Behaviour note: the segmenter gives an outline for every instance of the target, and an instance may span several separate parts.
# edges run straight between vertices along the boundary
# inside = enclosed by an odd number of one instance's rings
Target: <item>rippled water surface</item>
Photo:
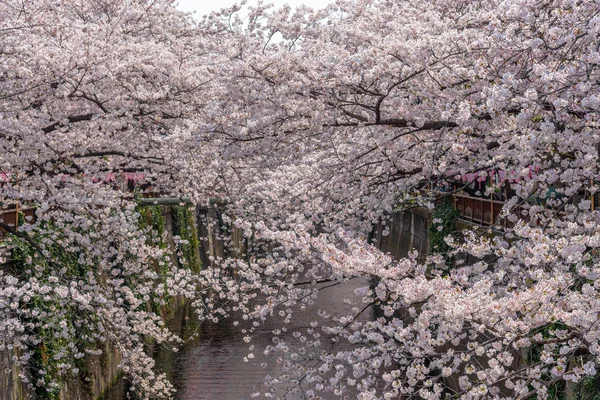
[[[263,334],[255,334],[251,343],[257,347],[253,351],[255,358],[247,362],[242,361],[249,352],[248,344],[243,341],[244,334],[228,320],[215,324],[204,324],[200,327],[193,323],[194,319],[187,308],[183,308],[175,319],[174,328],[183,332],[184,337],[189,337],[192,332],[198,330],[199,335],[187,343],[178,354],[159,349],[156,353],[157,363],[165,369],[177,388],[176,400],[243,400],[250,399],[252,393],[260,392],[259,399],[265,399],[265,393],[272,392],[275,397],[281,397],[285,392],[285,388],[267,388],[262,382],[266,374],[278,376],[281,372],[276,361],[277,355],[267,357],[262,354],[264,347],[272,343],[270,331],[276,326],[269,322],[262,328]],[[315,314],[318,309],[326,309],[332,315],[348,315],[352,306],[344,303],[344,298],[356,299],[353,293],[356,287],[368,285],[366,280],[354,280],[322,290],[316,302],[305,310],[295,310],[293,322],[288,325],[289,331],[299,328],[303,329],[316,319]],[[105,400],[126,400],[126,382],[120,382],[106,395]],[[323,399],[355,399],[352,394],[346,393],[341,398],[330,393],[324,395]],[[368,320],[373,315],[367,314],[361,317]],[[321,339],[328,347],[327,339],[324,335]],[[292,398],[302,399],[302,395],[296,394]]]

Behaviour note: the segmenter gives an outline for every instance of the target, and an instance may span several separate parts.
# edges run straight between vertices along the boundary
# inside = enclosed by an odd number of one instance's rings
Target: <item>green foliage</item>
[[[531,335],[541,333],[544,340],[545,339],[551,339],[555,338],[553,332],[557,330],[565,330],[569,327],[560,321],[556,321],[540,327],[531,332]],[[548,400],[567,400],[566,391],[566,385],[564,381],[560,381],[549,386],[548,387]],[[528,364],[534,364],[540,361],[541,353],[543,349],[543,345],[533,344],[528,351],[526,360]],[[542,380],[549,381],[553,378],[547,373],[542,375]],[[537,399],[536,395],[533,399]]]
[[[429,229],[430,248],[432,252],[444,255],[446,258],[446,263],[449,267],[453,261],[448,254],[450,250],[450,246],[446,243],[445,238],[455,232],[455,223],[460,214],[460,212],[454,208],[449,201],[446,201],[437,205],[432,214],[432,223]]]
[[[21,211],[18,211],[17,216],[17,224],[18,226],[22,226],[26,222],[25,218],[25,214]]]
[[[200,271],[201,265],[199,250],[200,243],[194,216],[193,209],[187,206],[172,206],[171,210],[173,218],[173,234],[186,241],[180,245],[181,258],[184,264],[183,266],[196,272]]]
[[[194,209],[187,206],[170,206],[172,218],[173,235],[178,237],[184,241],[179,247],[179,251],[181,255],[182,266],[197,272],[201,269],[201,264],[199,250],[200,243],[194,216]],[[164,239],[165,227],[161,206],[147,206],[137,208],[140,215],[140,228],[147,231],[148,244],[156,245],[163,249],[167,248],[168,246]]]
[[[172,219],[172,234],[181,238],[184,242],[175,249],[172,250],[178,254],[177,258],[182,267],[198,272],[201,268],[199,249],[200,244],[196,228],[193,210],[186,206],[169,206],[170,212]],[[163,214],[164,206],[157,205],[147,206],[139,206],[137,210],[140,214],[139,223],[140,228],[146,232],[147,244],[157,246],[162,249],[167,249],[169,245],[166,240],[166,229],[164,216]],[[164,259],[147,266],[154,269],[160,276],[165,289],[165,293],[168,293],[167,282],[167,276],[169,272],[170,256],[167,254]],[[167,295],[161,297],[160,301],[147,305],[153,307],[155,312],[159,313],[162,307],[171,308],[174,299]]]
[[[33,349],[29,363],[37,398],[52,400],[59,399],[60,391],[66,379],[80,378],[84,383],[89,375],[84,358],[75,355],[78,353],[82,354],[89,346],[91,333],[87,326],[79,322],[80,311],[76,304],[59,300],[56,296],[39,295],[33,297],[26,303],[20,305],[21,309],[35,312],[35,314],[27,312],[23,317],[31,325],[31,333],[40,338],[38,345]],[[32,242],[16,236],[11,235],[5,240],[12,250],[12,261],[11,266],[15,274],[24,280],[30,278],[32,265],[35,265],[34,279],[41,284],[48,284],[50,278],[56,274],[57,265],[61,267],[60,275],[74,281],[86,275],[89,270],[79,262],[79,253],[68,251],[58,245],[46,246],[46,255],[42,258],[36,248],[45,238],[38,236],[33,236]],[[73,365],[80,371],[76,376],[63,374],[60,366],[65,363]],[[65,338],[65,332],[70,334]]]
[[[595,374],[597,375],[587,377],[585,378],[575,385],[575,387],[573,391],[574,395],[573,399],[582,400],[600,400],[600,374]]]
[[[30,349],[29,367],[37,399],[58,400],[62,388],[67,380],[73,380],[88,384],[94,380],[88,369],[87,351],[96,349],[97,341],[94,329],[96,321],[93,313],[83,313],[86,317],[82,320],[82,311],[76,302],[72,302],[55,295],[39,294],[18,305],[22,319],[26,320],[33,337],[39,338]],[[85,282],[92,274],[97,282],[106,280],[105,273],[96,264],[95,258],[80,248],[63,246],[63,232],[50,222],[38,226],[25,237],[9,234],[5,239],[5,243],[11,250],[10,271],[22,281],[35,281],[41,285],[54,286],[57,278],[64,282]],[[193,208],[174,206],[172,210],[174,235],[180,236],[183,242],[178,249],[179,257],[184,267],[200,271],[199,240],[194,219]],[[168,250],[165,222],[161,206],[138,207],[140,229],[146,232],[147,244]],[[166,286],[169,258],[168,251],[164,259],[149,263],[148,268],[155,268]],[[135,275],[123,275],[124,282],[133,289],[137,284]],[[161,304],[149,302],[145,306],[157,309],[170,303],[172,299],[166,297]],[[23,212],[18,214],[19,225],[25,223]],[[65,363],[75,368],[63,369]],[[125,260],[133,255],[123,254]]]
[[[166,230],[162,207],[158,205],[152,206],[141,206],[136,210],[140,213],[139,226],[146,234],[146,244],[156,246],[162,249],[166,249],[168,245],[165,239]],[[165,256],[164,259],[152,262],[147,266],[159,273],[166,293],[167,291],[167,277],[170,260],[168,256]],[[172,299],[168,296],[162,295],[160,300],[148,306],[153,307],[156,312],[160,309],[161,305],[169,305]]]
[[[147,238],[148,236],[147,244],[156,245],[163,249],[168,246],[164,240],[165,227],[163,214],[160,206],[147,206],[145,207],[138,207],[138,211],[140,214],[139,225],[141,229],[147,231]]]
[[[530,118],[531,122],[536,123],[543,121],[544,119],[542,115],[536,115]]]

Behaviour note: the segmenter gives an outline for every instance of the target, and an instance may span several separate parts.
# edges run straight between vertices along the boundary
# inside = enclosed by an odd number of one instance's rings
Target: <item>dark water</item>
[[[223,321],[216,324],[197,324],[188,307],[183,307],[174,319],[172,328],[182,333],[184,337],[190,337],[194,332],[198,333],[193,339],[188,341],[179,352],[175,353],[161,349],[155,349],[155,358],[157,363],[174,383],[177,390],[176,400],[241,400],[252,399],[251,394],[259,392],[258,399],[264,399],[267,392],[275,398],[281,397],[285,392],[285,388],[268,388],[263,383],[265,375],[277,376],[282,372],[276,360],[279,355],[264,356],[262,352],[265,346],[271,344],[271,330],[279,326],[276,321],[266,323],[261,329],[265,334],[254,334],[251,344],[255,345],[254,358],[245,363],[243,358],[249,354],[249,345],[243,341],[244,334],[240,333],[240,327],[234,327],[232,321]],[[294,310],[294,319],[287,326],[288,330],[303,329],[316,319],[316,310],[327,309],[329,314],[343,316],[351,314],[352,304],[344,304],[344,298],[358,300],[354,294],[354,288],[370,284],[364,279],[350,281],[322,289],[315,303],[303,310],[298,309]],[[127,384],[122,380],[105,395],[102,400],[127,400]],[[320,394],[325,399],[355,399],[352,394],[346,393],[341,397],[330,393]],[[328,347],[328,337],[324,336],[320,340]],[[370,312],[360,318],[369,319],[374,318]],[[298,394],[287,398],[302,399],[302,395]]]

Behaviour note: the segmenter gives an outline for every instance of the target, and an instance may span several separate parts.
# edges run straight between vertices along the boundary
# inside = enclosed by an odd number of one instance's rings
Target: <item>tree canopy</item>
[[[592,204],[598,190],[600,5],[595,0],[432,0],[340,0],[322,10],[274,8],[260,4],[228,9],[194,21],[166,0],[107,0],[103,1],[7,0],[0,4],[0,204],[35,204],[37,218],[9,233],[7,258],[20,261],[0,276],[0,349],[20,349],[15,362],[27,363],[52,335],[59,362],[51,372],[21,378],[52,392],[61,376],[77,374],[77,361],[108,340],[123,354],[122,368],[144,397],[170,397],[172,388],[143,350],[146,338],[175,345],[180,340],[165,328],[150,304],[164,302],[167,295],[182,295],[194,302],[200,319],[238,318],[255,322],[246,332],[249,345],[265,319],[275,319],[283,328],[299,308],[319,295],[318,283],[369,277],[373,283],[355,292],[364,303],[351,315],[331,319],[323,309],[308,330],[281,336],[265,352],[282,354],[285,376],[273,378],[310,397],[329,391],[365,399],[420,398],[509,399],[548,398],[551,385],[593,377],[600,365],[599,286],[600,215]],[[433,208],[466,173],[488,178],[493,171],[512,171],[511,181],[489,180],[481,196],[501,190],[511,192],[495,225],[447,234],[444,246],[396,261],[367,240],[375,224],[385,224],[392,212],[418,207]],[[174,263],[159,238],[141,225],[136,193],[125,191],[106,176],[138,173],[140,186],[163,196],[189,197],[194,204],[219,208],[223,224],[242,230],[249,247],[243,257],[218,259],[197,273]],[[339,351],[326,351],[323,336],[354,345]],[[356,320],[367,308],[378,308],[380,317],[367,323]]]

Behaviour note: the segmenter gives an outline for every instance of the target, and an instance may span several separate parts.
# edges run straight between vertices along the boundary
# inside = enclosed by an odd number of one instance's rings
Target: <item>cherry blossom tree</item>
[[[281,329],[267,353],[281,352],[286,374],[269,381],[274,385],[285,381],[309,398],[322,390],[364,398],[547,398],[568,383],[595,376],[598,363],[598,281],[597,256],[598,214],[590,204],[597,192],[598,154],[598,4],[592,1],[436,1],[430,2],[340,1],[323,11],[279,9],[267,14],[258,6],[232,30],[241,37],[231,57],[234,70],[228,75],[232,96],[222,101],[222,120],[206,136],[220,142],[230,170],[231,190],[229,216],[253,241],[258,256],[242,261],[226,260],[205,272],[210,286],[226,299],[238,298],[240,289],[260,290],[266,297],[255,306],[245,298],[242,308],[248,318],[281,318],[283,326],[293,318],[294,304],[309,302],[319,293],[318,284],[372,276],[372,284],[356,291],[364,306],[356,306],[354,314],[331,319],[325,309],[309,328],[282,337]],[[444,188],[466,172],[483,177],[497,170],[514,171],[512,182],[503,182],[511,194],[495,226],[458,232],[445,239],[451,250],[394,261],[366,241],[373,226],[394,211],[420,206],[429,207],[450,194]],[[352,349],[329,347],[330,340],[353,343]],[[360,314],[376,308],[375,321],[361,321]],[[502,183],[493,181],[482,192],[489,197]],[[222,275],[231,268],[244,272],[234,276]],[[210,300],[207,309],[214,311],[219,300]],[[249,342],[259,328],[249,328]],[[218,310],[226,315],[238,306]]]
[[[168,254],[175,249],[161,249],[156,234],[140,227],[135,193],[126,192],[117,178],[135,174],[142,185],[161,195],[207,198],[219,169],[209,167],[215,160],[209,148],[196,145],[191,134],[210,97],[218,96],[210,84],[212,71],[220,62],[204,50],[205,42],[219,35],[196,26],[187,15],[177,12],[169,1],[7,1],[0,3],[0,168],[5,179],[0,183],[0,204],[5,208],[17,203],[36,206],[36,219],[15,229],[0,221],[0,225],[8,234],[2,263],[9,262],[2,272],[0,295],[0,349],[15,353],[14,362],[31,368],[22,368],[21,379],[37,388],[38,395],[50,398],[59,394],[61,380],[78,378],[84,357],[100,352],[108,341],[122,356],[121,368],[139,391],[153,397],[170,397],[172,385],[153,368],[154,361],[143,350],[148,340],[174,345],[180,340],[163,327],[158,308],[172,295],[185,294],[188,271],[172,264]]]
[[[47,344],[47,331],[55,336],[56,371],[40,371],[31,383],[52,392],[58,384],[54,377],[78,373],[76,360],[97,349],[97,342],[111,341],[123,355],[122,368],[146,397],[169,397],[172,387],[156,370],[142,347],[147,337],[173,345],[179,340],[165,329],[151,306],[174,294],[189,297],[203,320],[235,319],[254,353],[253,339],[270,320],[274,344],[259,351],[278,355],[283,374],[267,378],[265,384],[310,398],[327,393],[362,398],[549,398],[558,386],[595,376],[599,364],[598,291],[598,215],[591,203],[598,189],[598,75],[600,19],[597,3],[591,0],[426,1],[340,0],[322,10],[280,8],[260,4],[211,14],[196,23],[164,1],[4,1],[0,6],[0,77],[2,172],[8,177],[0,188],[2,204],[33,203],[38,207],[36,220],[10,235],[11,257],[19,258],[19,270],[5,270],[0,293],[2,349],[20,349],[16,362],[27,363]],[[430,207],[452,194],[443,189],[467,172],[483,177],[497,170],[514,171],[514,180],[503,183],[512,193],[494,226],[451,233],[446,239],[448,250],[394,260],[368,241],[374,225],[385,224],[393,211]],[[107,174],[135,173],[161,195],[184,196],[220,211],[221,239],[231,245],[230,257],[216,257],[198,274],[176,266],[140,225],[135,197],[105,182]],[[307,312],[320,291],[349,280],[360,281],[351,315],[334,315],[319,309],[309,327],[293,331],[286,328],[298,312]],[[243,250],[230,232],[235,229],[244,235]],[[500,182],[489,181],[486,196],[499,189]]]

